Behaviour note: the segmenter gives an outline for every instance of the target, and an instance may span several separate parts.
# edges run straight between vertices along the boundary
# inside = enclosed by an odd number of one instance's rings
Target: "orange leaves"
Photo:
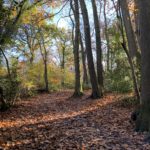
[[[96,150],[106,150],[110,149],[115,150],[120,150],[124,149],[128,150],[137,149],[150,149],[150,145],[143,142],[144,134],[135,133],[132,126],[129,122],[130,114],[132,110],[131,108],[124,108],[119,105],[121,95],[114,94],[110,94],[106,95],[103,99],[96,100],[88,99],[90,91],[86,93],[83,97],[79,98],[69,98],[73,93],[69,91],[63,91],[55,93],[39,95],[35,97],[22,102],[7,112],[2,113],[0,117],[0,147],[7,149],[15,150],[32,149],[39,149],[46,150],[57,149],[64,150],[68,149],[85,150],[95,149]]]

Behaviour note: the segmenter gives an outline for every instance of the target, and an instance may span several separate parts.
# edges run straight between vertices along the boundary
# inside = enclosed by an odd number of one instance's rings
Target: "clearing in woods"
[[[72,95],[72,91],[63,91],[61,92],[57,92],[50,94],[42,94],[32,98],[23,101],[18,103],[17,105],[6,112],[1,113],[0,118],[0,147],[7,150],[33,150],[31,149],[40,150],[84,150],[135,150],[150,150],[150,145],[143,142],[144,134],[134,132],[133,124],[129,123],[131,111],[134,109],[121,106],[121,100],[122,95],[118,94],[108,94],[102,99],[97,100],[87,99],[90,93],[88,92],[81,98],[68,98]]]

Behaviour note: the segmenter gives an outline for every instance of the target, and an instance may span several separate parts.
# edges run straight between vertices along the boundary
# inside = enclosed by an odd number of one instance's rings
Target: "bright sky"
[[[70,6],[69,1],[68,3],[60,13],[54,17],[54,22],[59,26],[57,27],[64,28],[71,28],[71,23],[70,19],[68,15],[69,15],[69,11],[70,7],[69,4]],[[87,5],[88,12],[90,21],[92,24],[93,20],[93,13],[91,3],[90,1],[86,1]],[[107,12],[107,16],[109,19],[110,20],[114,18],[114,14],[113,10],[108,9],[110,10],[108,11]],[[56,13],[62,8],[62,6],[59,8],[54,10],[55,14]],[[110,2],[109,4],[109,8],[111,8],[112,7],[112,3]],[[102,9],[101,16],[102,14],[101,18],[103,21],[103,11]],[[100,9],[99,5],[97,5],[97,6],[98,8],[98,13]]]
[[[69,27],[70,18],[66,16],[70,15],[69,14],[69,12],[70,6],[69,8],[69,3],[68,3],[59,14],[57,14],[54,18],[54,23],[55,23],[59,26],[57,27],[64,28],[68,29]],[[62,7],[62,5],[60,8],[54,9],[54,13],[55,13],[59,12]]]

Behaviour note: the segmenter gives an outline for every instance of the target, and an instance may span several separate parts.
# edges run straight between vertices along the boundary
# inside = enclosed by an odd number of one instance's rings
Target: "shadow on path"
[[[44,94],[22,102],[16,107],[11,109],[7,112],[1,114],[0,119],[0,146],[6,149],[19,150],[33,150],[31,149],[40,150],[58,150],[80,150],[84,149],[95,150],[103,149],[126,150],[127,148],[132,150],[135,149],[137,150],[150,149],[150,146],[143,143],[143,139],[144,135],[133,132],[133,128],[129,121],[130,114],[132,110],[132,108],[129,109],[118,106],[120,95],[108,94],[102,99],[97,100],[87,99],[89,92],[80,99],[68,99],[72,93],[70,92],[58,92],[51,94]]]

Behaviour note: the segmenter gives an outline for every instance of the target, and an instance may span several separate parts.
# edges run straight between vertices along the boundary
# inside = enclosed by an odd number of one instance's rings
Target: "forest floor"
[[[0,114],[0,149],[11,150],[79,150],[145,150],[150,150],[150,145],[144,142],[144,134],[134,132],[134,126],[129,122],[131,113],[134,109],[131,107],[123,107],[121,104],[121,100],[123,96],[119,94],[107,94],[101,99],[96,100],[88,99],[90,93],[88,92],[81,98],[69,98],[73,92],[70,91],[65,91],[61,92],[57,92],[50,94],[42,94],[26,100],[20,102],[14,107],[7,111]]]

